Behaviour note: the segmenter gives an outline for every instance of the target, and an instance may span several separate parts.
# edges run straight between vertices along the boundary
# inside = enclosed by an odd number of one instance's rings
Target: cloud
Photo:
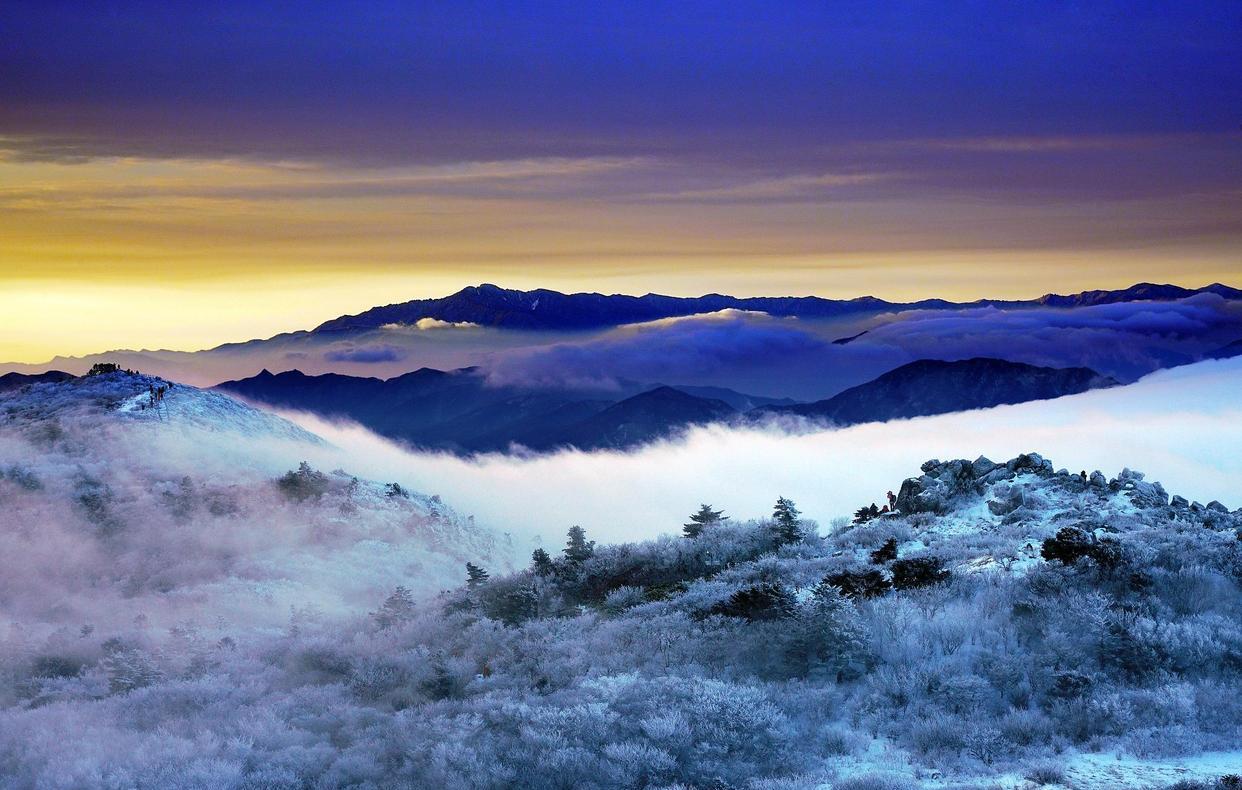
[[[775,202],[824,199],[845,188],[869,185],[905,178],[910,174],[891,172],[870,172],[848,173],[796,174],[750,181],[706,189],[690,189],[674,192],[656,193],[648,197],[653,201],[726,202],[756,202],[771,203]]]
[[[766,371],[794,371],[799,365],[809,364],[832,348],[830,342],[799,326],[799,322],[747,311],[728,310],[715,313],[627,325],[597,338],[496,354],[483,366],[493,384],[560,385],[615,387],[620,380],[647,382],[686,383],[721,377],[735,385],[759,383],[762,390],[782,389],[778,382],[761,383]]]
[[[1224,134],[1179,134],[1149,135],[1125,134],[1099,135],[1088,134],[1037,136],[1002,136],[929,139],[900,142],[893,145],[918,148],[987,153],[1037,153],[1058,152],[1147,150],[1164,147],[1193,144],[1224,139]]]
[[[677,532],[685,516],[705,500],[740,518],[765,516],[778,495],[788,496],[821,525],[884,496],[927,459],[986,456],[1001,461],[1033,449],[1072,471],[1101,469],[1111,476],[1127,466],[1144,472],[1173,492],[1205,502],[1217,498],[1232,508],[1241,507],[1242,448],[1242,358],[1161,371],[1136,384],[1058,399],[935,417],[792,434],[772,428],[701,428],[679,441],[660,443],[632,453],[562,453],[525,459],[498,455],[466,460],[442,454],[411,453],[364,430],[297,414],[293,419],[329,439],[349,457],[350,468],[385,479],[400,478],[478,517],[483,523],[525,536],[540,534],[549,545],[557,545],[568,525],[581,524],[600,540],[630,540]]]
[[[1242,304],[1209,293],[1174,302],[1133,302],[1068,309],[1000,309],[991,307],[953,311],[915,311],[899,314],[849,345],[899,348],[911,357],[952,359],[985,356],[1054,367],[1085,366],[1124,380],[1132,380],[1162,367],[1188,362],[1242,334]]]
[[[390,323],[382,325],[379,329],[390,332],[400,332],[423,331],[445,329],[459,329],[480,328],[479,324],[468,322],[451,322],[429,317],[419,319],[413,324]]]
[[[493,353],[482,365],[492,383],[615,387],[620,380],[724,386],[760,394],[820,400],[915,359],[960,359],[983,356],[1051,367],[1085,366],[1127,382],[1158,369],[1191,362],[1242,335],[1242,304],[1205,293],[1176,303],[1138,302],[1070,309],[993,307],[915,311],[855,319],[851,322],[780,319],[761,313],[734,310],[631,325],[583,340],[566,340],[545,346]],[[831,340],[870,330],[849,344],[833,344]]]
[[[399,361],[405,358],[406,354],[405,350],[392,345],[384,344],[380,345],[362,346],[331,350],[324,353],[325,360],[335,362],[380,363]]]

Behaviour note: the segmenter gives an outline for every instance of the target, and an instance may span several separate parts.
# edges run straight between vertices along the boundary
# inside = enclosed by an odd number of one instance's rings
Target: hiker
[[[896,500],[897,499],[893,492],[889,490],[886,495],[887,497],[889,509],[895,510]]]
[[[1088,480],[1088,475],[1086,471],[1082,470],[1080,474],[1081,481],[1086,484]]]

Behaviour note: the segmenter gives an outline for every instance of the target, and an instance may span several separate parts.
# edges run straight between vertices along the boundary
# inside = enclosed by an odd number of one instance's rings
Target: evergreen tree
[[[881,547],[871,553],[870,557],[872,564],[882,564],[896,559],[898,555],[897,542],[895,538],[889,537]]]
[[[466,562],[467,580],[467,586],[472,589],[477,587],[488,580],[489,574],[482,567],[477,566],[470,562]]]
[[[551,575],[554,571],[554,567],[550,556],[547,551],[540,547],[535,549],[532,555],[532,566],[536,575],[543,577]]]
[[[773,515],[774,525],[773,530],[778,541],[781,545],[799,542],[805,537],[801,526],[800,513],[792,501],[784,497],[780,497],[775,505]]]
[[[859,525],[878,517],[880,514],[880,510],[874,502],[869,506],[865,506],[857,510],[854,515],[854,524]]]
[[[377,611],[371,614],[381,629],[385,629],[410,619],[414,612],[414,599],[409,589],[403,586],[398,586]]]
[[[683,525],[683,531],[686,538],[697,538],[705,528],[716,525],[728,519],[721,510],[713,510],[709,504],[702,504],[699,510],[689,517],[690,522]]]
[[[593,553],[595,542],[586,540],[585,531],[581,526],[575,525],[568,530],[568,539],[564,554],[571,563],[580,563],[591,557]]]

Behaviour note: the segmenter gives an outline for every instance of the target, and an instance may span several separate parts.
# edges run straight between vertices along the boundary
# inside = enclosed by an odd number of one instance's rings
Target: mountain
[[[1070,296],[1050,294],[1031,300],[1004,300],[986,299],[962,304],[937,298],[905,303],[891,302],[867,296],[844,300],[815,297],[734,297],[715,293],[691,298],[649,294],[642,296],[590,293],[567,294],[547,289],[525,291],[506,289],[490,284],[468,287],[447,297],[411,301],[377,307],[355,315],[346,315],[320,324],[313,332],[323,334],[369,331],[388,325],[414,325],[426,319],[451,323],[530,330],[588,330],[731,309],[758,311],[781,317],[822,318],[896,310],[937,309],[990,306],[1014,308],[1043,306],[1070,307],[1142,300],[1171,301],[1202,293],[1212,293],[1230,300],[1242,299],[1242,291],[1218,283],[1193,290],[1177,286],[1141,283],[1122,290],[1084,292]]]
[[[157,634],[192,622],[196,633],[215,632],[214,641],[289,625],[291,608],[338,612],[370,605],[398,583],[427,596],[459,580],[463,556],[501,568],[511,555],[506,542],[433,496],[418,493],[406,478],[375,480],[342,469],[366,461],[285,420],[222,394],[143,375],[116,372],[63,381],[39,383],[0,394],[0,578],[0,621],[26,624],[29,638],[69,628],[85,637],[94,629],[141,640],[138,616]]]
[[[791,414],[843,425],[930,415],[1054,398],[1117,384],[1113,379],[1101,376],[1088,368],[1049,368],[989,358],[975,358],[959,361],[919,360],[892,370],[867,383],[848,389],[826,400],[783,407],[764,407],[751,413],[757,416]]]
[[[740,414],[759,419],[790,414],[842,425],[945,413],[1058,397],[1118,383],[1087,368],[1048,368],[987,358],[950,362],[925,360],[909,363],[826,400],[802,404],[750,396],[720,388],[633,385],[619,392],[492,386],[479,371],[470,368],[446,372],[426,368],[387,380],[328,374],[310,377],[298,371],[275,374],[265,371],[248,379],[220,383],[217,388],[263,404],[353,420],[381,434],[419,447],[467,454],[508,450],[516,446],[540,452],[570,446],[582,449],[622,449],[673,436],[690,426],[730,420]]]
[[[661,386],[618,402],[589,417],[565,428],[551,439],[552,444],[573,446],[582,449],[617,448],[630,447],[669,437],[690,426],[722,421],[736,415],[736,410],[722,400],[697,397],[668,386]]]
[[[268,405],[351,419],[385,436],[419,447],[466,453],[504,451],[515,445],[542,451],[570,445],[584,449],[629,447],[673,434],[687,426],[722,419],[754,405],[779,404],[786,401],[752,396],[725,389],[624,384],[618,392],[491,385],[478,370],[470,368],[447,372],[426,368],[386,380],[329,374],[309,376],[295,370],[274,375],[266,370],[252,378],[218,384],[217,389]]]

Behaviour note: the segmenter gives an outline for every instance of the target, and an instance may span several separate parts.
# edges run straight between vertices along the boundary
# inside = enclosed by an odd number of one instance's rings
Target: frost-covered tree
[[[309,499],[318,499],[327,491],[329,482],[327,475],[311,468],[308,462],[302,460],[298,469],[287,473],[277,480],[278,487],[289,499],[299,502],[303,502]]]
[[[695,513],[689,516],[689,522],[683,525],[683,534],[689,538],[696,538],[707,528],[718,524],[727,519],[722,510],[715,510],[708,504],[701,504],[700,509]]]
[[[796,676],[822,676],[836,682],[861,676],[866,669],[867,635],[854,604],[832,585],[820,585],[806,603],[797,608],[788,630],[789,640],[786,656],[791,672]]]
[[[581,526],[575,525],[568,530],[568,541],[563,553],[570,562],[576,564],[581,563],[590,558],[594,552],[595,542],[586,540],[585,530]]]
[[[804,538],[800,517],[800,512],[792,501],[784,497],[779,497],[773,510],[773,531],[780,545],[801,542]]]
[[[489,574],[485,569],[470,562],[465,564],[467,575],[467,587],[473,589],[486,582],[489,578]]]
[[[381,629],[385,629],[409,620],[414,616],[415,605],[412,593],[409,589],[403,586],[398,586],[385,600],[379,609],[371,615]]]

